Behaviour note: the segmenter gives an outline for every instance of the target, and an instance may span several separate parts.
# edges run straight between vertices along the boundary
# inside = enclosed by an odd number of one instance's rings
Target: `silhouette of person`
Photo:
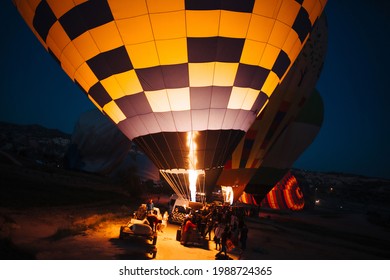
[[[146,207],[147,205],[147,212],[151,212],[154,208],[154,204],[152,199],[150,199],[147,204]]]
[[[247,239],[248,229],[246,225],[244,224],[241,229],[240,233],[240,237],[241,249],[244,250],[246,249],[246,245]]]

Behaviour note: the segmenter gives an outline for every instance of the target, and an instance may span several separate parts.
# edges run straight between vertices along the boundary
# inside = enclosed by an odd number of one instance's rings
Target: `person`
[[[147,212],[150,213],[154,208],[154,204],[152,199],[150,199],[147,204],[146,207],[147,205]]]
[[[206,230],[204,236],[204,238],[206,238],[208,234],[208,240],[212,241],[211,240],[211,234],[213,230],[214,226],[214,224],[212,218],[209,218],[206,225]]]
[[[220,251],[216,256],[218,257],[219,256],[223,253],[224,253],[224,256],[227,256],[227,242],[230,237],[230,233],[229,226],[225,226],[225,228],[221,236],[221,247],[222,247]]]
[[[237,223],[234,223],[231,227],[231,241],[232,241],[234,245],[238,245],[239,239],[239,229],[237,225]]]
[[[224,228],[223,224],[219,223],[216,227],[215,229],[214,236],[214,241],[216,246],[216,250],[220,250],[221,248],[221,237],[224,230]]]
[[[244,251],[246,249],[246,245],[248,230],[247,226],[244,223],[243,225],[240,232],[240,237],[241,249]]]
[[[146,218],[149,224],[153,231],[154,233],[157,229],[157,225],[162,222],[158,219],[157,215],[152,214],[148,214]]]
[[[238,226],[239,220],[236,214],[234,213],[232,213],[230,219],[230,224],[232,227],[237,226]]]
[[[191,234],[191,230],[195,229],[196,228],[196,224],[191,221],[191,219],[187,219],[187,220],[184,224],[182,238],[183,242],[181,243],[186,247],[189,240]]]
[[[168,216],[169,216],[167,211],[165,211],[162,219],[161,224],[159,224],[158,230],[162,232],[163,232],[163,231],[167,226]]]

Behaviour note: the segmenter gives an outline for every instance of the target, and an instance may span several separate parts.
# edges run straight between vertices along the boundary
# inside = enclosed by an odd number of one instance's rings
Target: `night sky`
[[[386,178],[390,178],[390,138],[389,119],[390,94],[387,89],[390,77],[388,75],[390,45],[389,41],[390,25],[387,15],[390,10],[390,2],[383,0],[364,1],[344,0],[328,0],[326,11],[328,19],[329,31],[328,51],[324,67],[317,88],[323,97],[325,109],[325,119],[321,130],[314,142],[293,166],[313,171],[331,171]],[[48,128],[56,128],[70,134],[80,114],[95,107],[45,50],[24,22],[10,0],[0,3],[1,60],[2,70],[0,88],[1,95],[0,112],[0,121],[22,124],[39,124]]]

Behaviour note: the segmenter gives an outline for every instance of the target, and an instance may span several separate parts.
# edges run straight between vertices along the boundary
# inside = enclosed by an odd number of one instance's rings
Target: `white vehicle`
[[[133,239],[131,238],[144,239],[149,241],[152,243],[134,243],[134,247],[140,247],[141,250],[150,255],[151,258],[155,258],[157,253],[157,247],[155,246],[157,242],[157,232],[154,232],[151,227],[147,224],[133,224],[130,222],[126,225],[120,227],[119,239]]]
[[[175,194],[171,196],[169,204],[169,214],[168,221],[173,224],[182,224],[187,216],[191,213],[192,210],[198,210],[203,208],[203,203],[197,202],[192,202],[182,198],[180,198]]]

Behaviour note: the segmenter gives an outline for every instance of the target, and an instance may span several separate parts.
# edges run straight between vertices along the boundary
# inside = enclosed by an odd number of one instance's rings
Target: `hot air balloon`
[[[131,146],[131,142],[106,118],[96,109],[82,114],[76,124],[71,139],[71,143],[65,156],[65,162],[68,169],[81,170],[86,172],[97,173],[106,175],[111,173],[120,163],[126,156],[130,150]]]
[[[287,173],[294,163],[305,150],[314,140],[320,130],[323,120],[324,108],[321,96],[316,89],[314,90],[297,117],[286,127],[269,149],[262,161],[261,165],[256,172],[247,185],[245,191],[254,195],[260,201],[283,176]]]
[[[130,141],[118,128],[118,127],[107,118],[97,109],[93,109],[83,113],[79,118],[74,128],[71,138],[71,142],[64,158],[65,166],[70,169],[110,176],[116,176],[130,169],[143,181],[151,180],[156,181],[160,180],[158,170],[146,155],[141,152],[135,144]]]
[[[122,132],[146,153],[181,196],[193,200],[198,190],[184,186],[188,181],[196,185],[198,173],[207,178],[207,173],[213,174],[215,170],[221,170],[226,160],[268,101],[276,86],[280,83],[302,48],[325,5],[327,0],[265,0],[259,1],[207,0],[104,0],[94,1],[14,0],[16,7],[36,36],[74,82],[78,84],[92,102],[119,127]]]
[[[260,201],[267,193],[285,174],[299,156],[310,144],[317,134],[322,123],[323,111],[323,106],[321,98],[314,88],[320,74],[325,57],[327,42],[327,25],[325,16],[322,16],[318,21],[301,53],[285,78],[272,95],[267,106],[248,131],[233,153],[230,160],[225,164],[225,168],[219,178],[217,183],[222,186],[231,188],[234,192],[234,200],[238,199],[243,191],[259,195],[256,200]],[[298,113],[305,115],[303,123],[297,117]],[[308,111],[314,111],[314,114],[307,114]]]
[[[244,191],[238,200],[243,203],[253,205],[260,206],[266,208],[276,209],[281,210],[288,210],[297,211],[302,210],[305,206],[305,198],[304,193],[299,184],[296,177],[290,172],[287,172],[287,174],[268,192],[264,198],[258,202],[254,196],[245,192]]]

